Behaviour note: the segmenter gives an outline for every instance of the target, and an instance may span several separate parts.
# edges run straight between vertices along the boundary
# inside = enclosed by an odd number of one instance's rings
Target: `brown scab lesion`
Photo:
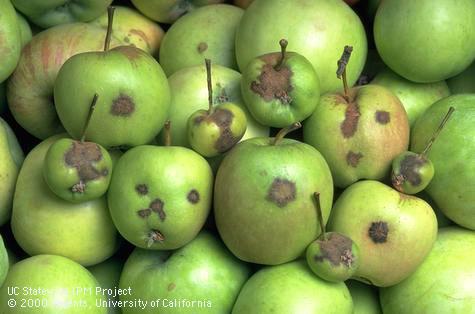
[[[359,106],[356,101],[350,101],[347,105],[345,112],[345,118],[343,122],[341,123],[340,128],[344,138],[350,138],[356,133],[359,120],[361,114],[359,110]]]
[[[419,155],[408,155],[400,162],[400,173],[402,181],[408,181],[412,186],[416,186],[420,185],[422,180],[420,174],[418,170],[426,164],[427,160]]]
[[[166,217],[166,214],[164,210],[164,203],[161,199],[157,198],[151,202],[150,207],[152,211],[158,214],[161,221],[164,221]]]
[[[133,100],[129,95],[122,93],[120,95],[113,100],[110,112],[113,116],[127,117],[131,116],[135,110],[135,104]]]
[[[200,196],[199,192],[195,189],[192,189],[187,195],[187,199],[189,202],[193,204],[197,204],[200,200]]]
[[[207,50],[208,48],[208,47],[207,43],[203,42],[200,42],[197,47],[197,51],[201,54]]]
[[[213,113],[211,117],[219,128],[220,130],[220,135],[215,144],[215,148],[219,153],[223,153],[227,151],[231,148],[238,142],[240,138],[234,136],[231,129],[231,126],[234,118],[234,114],[230,110],[224,109],[218,109]]]
[[[327,259],[332,265],[336,267],[342,264],[350,269],[355,259],[355,257],[352,251],[352,241],[345,236],[340,235],[336,233],[330,233],[328,239],[319,243],[320,249],[321,254],[313,256],[317,262],[322,262]]]
[[[147,209],[142,209],[137,211],[138,216],[142,218],[146,218],[150,216],[152,212],[150,208],[145,208]]]
[[[285,207],[289,203],[295,200],[296,196],[296,187],[295,183],[286,179],[280,178],[275,178],[271,186],[268,191],[267,200],[273,202],[279,207]]]
[[[389,231],[389,230],[387,222],[382,221],[378,221],[376,222],[372,222],[370,227],[368,230],[368,234],[372,241],[377,244],[386,243]]]
[[[382,124],[386,124],[390,122],[390,113],[386,111],[376,111],[375,114],[375,119],[377,123]]]
[[[363,154],[359,152],[358,153],[352,152],[354,151],[350,151],[347,153],[346,160],[348,165],[354,168],[356,168],[358,165],[360,160],[363,156]]]
[[[140,195],[147,195],[148,193],[148,186],[145,184],[137,184],[135,188],[136,192]]]

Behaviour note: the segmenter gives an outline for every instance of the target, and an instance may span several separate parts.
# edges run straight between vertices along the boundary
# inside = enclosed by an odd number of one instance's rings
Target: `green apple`
[[[422,115],[425,110],[438,100],[450,95],[450,91],[445,81],[441,81],[432,83],[417,83],[409,81],[387,68],[380,72],[379,72],[371,82],[373,84],[384,86],[394,93],[399,98],[407,113],[410,126],[413,126],[417,118]]]
[[[365,180],[353,184],[341,194],[334,205],[328,226],[329,230],[341,233],[349,237],[359,246],[361,254],[361,263],[353,278],[368,283],[381,287],[387,287],[401,282],[417,269],[431,250],[437,234],[437,222],[436,217],[430,205],[423,200],[413,196],[403,194],[377,181]]]
[[[38,255],[23,260],[12,266],[4,284],[0,290],[0,312],[13,314],[20,313],[31,313],[48,314],[52,313],[73,314],[89,313],[94,314],[107,314],[107,309],[96,306],[96,302],[104,297],[96,294],[97,281],[89,271],[79,264],[65,257],[53,255]]]
[[[121,274],[124,264],[123,260],[118,257],[113,257],[105,261],[93,266],[87,268],[99,283],[98,287],[112,291],[118,287]],[[107,314],[121,314],[121,306],[117,303],[119,300],[119,296],[112,293],[106,294],[108,309]]]
[[[10,266],[8,253],[5,247],[5,245],[1,233],[0,235],[0,287],[2,286],[4,281],[6,277]]]
[[[0,16],[0,58],[2,61],[2,65],[0,68],[0,83],[6,80],[15,69],[18,63],[20,56],[21,48],[20,29],[15,10],[10,0],[0,0],[0,6],[2,9]]]
[[[430,313],[472,313],[475,308],[475,301],[473,293],[475,284],[475,265],[473,261],[475,257],[475,232],[457,227],[440,228],[434,247],[426,259],[409,278],[394,286],[380,290],[381,305],[385,314],[405,313],[409,314]]]
[[[331,283],[317,277],[311,272],[303,261],[296,261],[291,263],[275,266],[266,267],[260,270],[256,273],[246,282],[239,295],[233,309],[232,314],[260,314],[283,313],[291,313],[308,314],[312,313],[327,314],[333,313],[344,314],[349,314],[353,313],[353,303],[349,292],[344,283]]]
[[[78,22],[88,22],[100,16],[112,2],[112,0],[81,0],[77,1],[61,0],[11,0],[16,9],[25,15],[30,20],[37,25],[43,28],[48,28],[57,25]]]
[[[159,313],[164,314],[179,313],[183,314],[192,313],[206,313],[213,314],[230,313],[239,291],[246,281],[250,273],[249,267],[238,260],[227,251],[220,241],[207,232],[201,232],[193,241],[176,251],[169,252],[163,251],[153,251],[136,248],[129,257],[124,267],[120,281],[120,288],[124,289],[131,288],[131,294],[119,296],[121,301],[132,301],[139,298],[148,304],[142,309],[137,307],[124,307],[122,310],[124,314],[144,313]]]
[[[459,74],[447,80],[448,85],[452,94],[475,93],[475,61],[469,67]]]
[[[352,297],[353,302],[354,306],[354,310],[353,314],[382,314],[381,306],[379,302],[378,290],[373,287],[360,282],[355,280],[348,280],[346,283]]]
[[[333,184],[329,168],[321,154],[311,146],[295,140],[282,138],[287,131],[298,128],[298,123],[289,128],[281,130],[275,138],[262,137],[250,139],[239,143],[227,154],[219,167],[215,181],[214,200],[214,211],[217,228],[224,242],[233,254],[244,261],[261,264],[274,265],[294,260],[303,254],[309,243],[317,237],[319,231],[313,196],[314,192],[319,192],[324,221],[328,220],[333,196]]]
[[[384,87],[370,84],[356,87],[349,89],[348,93],[329,93],[322,96],[315,111],[304,123],[303,136],[305,142],[313,146],[322,153],[330,167],[336,187],[344,188],[361,179],[373,179],[378,180],[384,178],[390,170],[392,161],[398,154],[407,150],[409,143],[409,124],[406,112],[400,101],[391,91]]]
[[[60,137],[56,136],[43,141],[28,154],[19,174],[14,197],[11,226],[15,239],[22,249],[30,255],[45,254],[53,254],[67,257],[85,266],[94,265],[110,257],[117,249],[119,238],[110,216],[105,197],[90,201],[76,204],[62,200],[51,191],[43,179],[43,167],[45,155],[50,147]]]
[[[21,14],[17,12],[17,19],[20,31],[20,39],[22,49],[32,38],[33,36],[32,30],[27,20]]]
[[[353,66],[349,69],[348,76],[349,86],[353,85],[359,77],[365,63],[367,51],[367,42],[364,28],[359,18],[353,10],[341,0],[301,0],[297,1],[279,0],[260,0],[255,2],[246,10],[236,33],[236,56],[239,67],[242,72],[251,60],[261,55],[275,51],[275,44],[284,37],[289,43],[288,49],[304,56],[312,63],[320,79],[320,92],[323,93],[340,90],[341,86],[335,75],[334,65],[341,53],[341,48],[345,45],[353,46],[355,51],[352,62]]]
[[[156,23],[133,9],[123,6],[116,6],[115,9],[113,29],[113,33],[114,37],[119,38],[123,43],[135,46],[147,52],[152,55],[158,55],[158,50],[164,35],[164,30]],[[105,32],[108,25],[108,15],[105,11],[100,17],[90,22],[90,23],[101,27]]]
[[[36,34],[23,50],[17,68],[8,81],[7,89],[8,105],[16,121],[27,131],[41,140],[64,131],[57,115],[53,101],[53,87],[59,70],[66,60],[77,53],[103,49],[105,33],[97,26],[81,23],[76,23],[56,26]],[[112,46],[116,46],[119,42],[112,37]]]
[[[161,23],[166,23],[170,24],[174,22],[178,19],[183,15],[200,7],[211,4],[215,4],[224,2],[224,0],[131,0],[133,5],[140,11],[145,15],[154,20]]]
[[[14,192],[18,174],[24,158],[23,152],[14,133],[7,123],[0,117],[0,198],[0,226],[6,223],[10,218]]]
[[[243,10],[234,6],[226,4],[216,4],[202,7],[184,16],[174,23],[166,33],[160,48],[160,62],[167,76],[169,76],[179,70],[188,67],[202,64],[204,58],[212,59],[215,64],[219,64],[228,68],[237,69],[235,53],[235,33],[243,14]]]
[[[210,211],[212,196],[213,175],[210,167],[204,158],[190,149],[177,146],[161,146],[141,145],[128,150],[119,160],[115,166],[109,190],[107,195],[112,218],[117,228],[123,237],[136,246],[143,248],[165,250],[176,249],[191,241],[198,233],[203,226]]]
[[[257,121],[264,125],[274,127],[284,127],[296,122],[300,122],[309,117],[315,109],[320,97],[320,87],[319,78],[312,65],[304,56],[294,52],[286,52],[288,41],[282,38],[279,42],[282,52],[269,53],[252,59],[244,70],[241,83],[242,95],[249,111]]]
[[[172,97],[169,114],[168,118],[173,126],[171,130],[171,136],[175,145],[190,147],[187,134],[187,123],[191,114],[201,109],[208,109],[209,105],[206,69],[205,65],[199,65],[180,70],[168,78]],[[227,102],[231,102],[240,106],[246,114],[247,126],[246,132],[242,139],[245,139],[260,136],[268,136],[269,132],[269,128],[263,126],[256,122],[247,109],[242,100],[240,88],[241,74],[225,67],[215,64],[213,66],[212,77],[213,103],[215,106]],[[163,144],[165,132],[161,131],[159,141]]]
[[[411,81],[422,83],[439,82],[460,73],[472,63],[475,53],[475,2],[471,0],[459,0],[456,5],[450,0],[383,0],[377,10],[374,22],[374,37],[376,46],[380,55],[384,61],[394,72]]]
[[[90,104],[90,95],[99,94],[95,113],[86,133],[88,140],[101,145],[107,148],[115,146],[135,146],[149,143],[159,133],[167,118],[170,104],[170,91],[167,79],[159,63],[148,53],[138,48],[131,46],[121,46],[109,49],[112,24],[113,9],[111,7],[108,31],[103,51],[81,53],[73,56],[67,60],[61,68],[54,84],[54,102],[59,117],[64,127],[73,138],[77,138],[81,136],[88,115]]]
[[[427,155],[434,165],[435,173],[433,178],[426,190],[445,215],[456,223],[464,227],[475,230],[475,185],[473,181],[473,173],[475,173],[475,161],[472,157],[475,153],[475,142],[469,134],[473,133],[475,122],[475,94],[460,94],[450,96],[435,103],[418,119],[411,134],[411,151],[421,152],[438,126],[450,107],[456,108],[450,120],[440,133],[438,139],[434,142],[430,151]]]

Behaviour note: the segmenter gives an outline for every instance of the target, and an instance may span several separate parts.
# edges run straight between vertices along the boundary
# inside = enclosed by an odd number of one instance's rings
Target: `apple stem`
[[[207,76],[208,99],[208,104],[209,106],[208,111],[208,115],[211,115],[213,112],[213,92],[212,85],[211,66],[211,60],[209,59],[205,59],[206,70]]]
[[[288,45],[288,41],[285,39],[281,39],[279,42],[279,44],[281,48],[281,57],[279,61],[274,68],[277,72],[278,71],[280,70],[285,59],[286,49]]]
[[[272,143],[272,145],[276,145],[289,133],[300,128],[302,126],[300,122],[296,122],[291,125],[287,127],[281,129],[277,134],[274,139]]]
[[[104,51],[108,51],[110,46],[111,39],[112,33],[113,19],[114,15],[115,7],[111,6],[109,6],[107,11],[108,15],[108,23],[106,36],[104,46]]]
[[[425,157],[426,157],[430,150],[434,142],[442,130],[454,111],[455,111],[455,108],[451,106],[436,130],[430,139],[420,156]]]
[[[346,71],[346,67],[348,63],[352,52],[354,47],[346,45],[344,48],[341,58],[338,60],[337,65],[338,67],[336,72],[337,76],[337,78],[342,79],[343,83],[344,91],[344,97],[348,102],[349,100],[349,95],[348,89],[349,91],[347,80]]]
[[[80,141],[83,142],[85,141],[86,136],[86,132],[89,126],[92,116],[93,113],[95,109],[98,97],[99,97],[97,93],[95,93],[90,106],[82,134]]]
[[[165,123],[164,128],[165,128],[164,132],[165,137],[164,142],[165,146],[171,146],[172,141],[171,138],[171,121],[169,120],[168,119]]]
[[[320,197],[320,193],[315,191],[313,195],[316,202],[316,208],[318,220],[321,230],[321,236],[322,236],[324,241],[326,241],[326,234],[325,225],[321,208]]]

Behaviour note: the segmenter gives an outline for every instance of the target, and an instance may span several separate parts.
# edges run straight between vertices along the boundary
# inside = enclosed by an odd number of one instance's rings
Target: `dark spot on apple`
[[[363,154],[358,152],[359,153],[352,152],[354,151],[349,151],[346,156],[347,164],[352,167],[356,168],[360,160],[363,156]]]
[[[231,129],[231,125],[234,119],[234,115],[231,111],[226,109],[219,108],[213,112],[213,113],[209,118],[219,127],[220,131],[220,135],[216,142],[214,146],[219,153],[223,153],[227,151],[233,147],[242,137],[235,137]]]
[[[194,120],[194,124],[197,125],[201,124],[202,122],[206,120],[206,117],[203,115],[200,115],[196,116]]]
[[[138,215],[142,218],[146,218],[151,215],[151,209],[149,208],[145,208],[147,209],[142,209],[138,211],[137,212]]]
[[[427,159],[420,155],[413,155],[411,154],[402,159],[400,165],[399,176],[392,176],[392,180],[395,187],[400,186],[405,182],[408,181],[411,185],[416,186],[420,185],[422,180],[418,170],[427,163]]]
[[[290,83],[293,73],[287,66],[283,66],[276,70],[274,66],[280,58],[280,53],[276,54],[269,54],[261,57],[261,60],[265,62],[261,70],[261,73],[257,79],[251,83],[250,87],[253,92],[257,94],[267,102],[273,101],[275,99],[279,100],[284,105],[288,105],[293,101],[289,94],[293,88]]]
[[[376,111],[375,115],[375,119],[377,123],[382,124],[386,124],[390,122],[390,113],[386,111]]]
[[[175,289],[176,285],[175,283],[170,283],[167,288],[168,291],[171,291]]]
[[[115,116],[127,117],[131,115],[135,110],[135,104],[132,98],[129,96],[125,94],[121,93],[118,97],[114,99],[111,108],[110,113]]]
[[[137,184],[135,188],[136,192],[141,195],[145,195],[148,194],[148,186],[145,184]]]
[[[198,52],[201,54],[207,50],[208,48],[208,47],[207,43],[203,42],[200,42],[197,47]]]
[[[146,241],[147,247],[151,247],[154,243],[158,242],[162,242],[165,240],[165,236],[158,230],[154,229],[151,229],[146,238]]]
[[[130,43],[130,41],[129,36],[128,38],[127,36],[123,38],[123,41],[126,43]]]
[[[164,210],[164,203],[161,199],[157,198],[151,202],[150,207],[153,212],[158,213],[159,217],[161,221],[164,221],[166,217],[166,214]]]
[[[103,175],[101,176],[107,176],[109,173],[108,169],[104,169],[101,174]]]
[[[199,192],[195,189],[193,189],[188,193],[187,198],[187,199],[190,203],[194,204],[197,204],[199,202],[200,198]]]
[[[275,203],[279,207],[285,207],[289,203],[295,200],[296,196],[296,187],[295,183],[288,180],[287,179],[275,178],[268,192],[267,199],[268,200]]]
[[[216,84],[217,88],[217,94],[216,101],[221,104],[222,103],[229,102],[230,100],[230,98],[227,93],[225,88],[220,85],[222,84],[218,83]]]
[[[103,173],[94,167],[94,163],[99,162],[103,157],[102,153],[99,146],[96,143],[88,142],[73,141],[70,149],[65,153],[64,158],[66,165],[73,168],[76,168],[80,181],[71,188],[72,192],[83,193],[85,188],[85,184],[89,181],[94,180],[104,175]]]
[[[317,240],[320,248],[321,255],[315,255],[314,258],[317,262],[322,262],[327,259],[332,265],[336,267],[342,264],[350,269],[354,261],[355,257],[352,252],[352,240],[345,236],[337,233],[329,233],[327,240]]]
[[[350,101],[347,105],[345,113],[345,118],[343,122],[341,123],[340,128],[344,138],[350,138],[356,133],[360,115],[358,102],[354,101]]]
[[[387,238],[389,230],[388,225],[386,222],[382,221],[377,221],[379,222],[372,222],[368,232],[369,237],[371,238],[373,242],[377,244],[384,243],[387,241]]]
[[[142,50],[133,46],[129,45],[127,46],[121,46],[111,49],[112,50],[116,50],[118,51],[127,57],[130,61],[134,61],[134,60],[139,58],[146,52],[142,52]]]

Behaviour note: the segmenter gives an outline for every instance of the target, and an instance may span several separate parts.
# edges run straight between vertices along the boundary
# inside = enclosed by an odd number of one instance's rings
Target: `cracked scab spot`
[[[343,122],[341,123],[340,128],[344,138],[350,138],[356,133],[359,120],[361,114],[360,113],[358,104],[354,101],[350,101],[347,105],[345,112],[345,118]]]
[[[386,124],[390,122],[390,113],[386,111],[376,111],[375,115],[375,119],[377,123],[382,124]]]
[[[354,151],[350,151],[347,153],[346,160],[348,165],[354,168],[356,168],[358,165],[360,160],[363,156],[363,154],[358,152],[359,153],[352,152]]]
[[[131,116],[135,110],[135,104],[132,98],[128,95],[121,93],[118,97],[113,100],[110,112],[113,116],[127,117]]]
[[[142,209],[138,211],[137,212],[138,215],[142,218],[146,218],[150,216],[152,211],[151,210],[150,208],[145,208],[147,209]]]
[[[97,162],[101,161],[103,157],[100,147],[96,144],[91,142],[85,142],[73,141],[71,147],[64,155],[64,160],[67,166],[72,168],[76,168],[80,181],[71,188],[72,192],[83,193],[87,182],[94,180],[107,175],[102,171],[100,171],[93,165]]]
[[[386,222],[382,221],[377,221],[379,222],[372,222],[372,223],[368,231],[368,234],[374,243],[378,244],[385,243],[387,240],[388,235],[389,231],[388,225]]]
[[[355,257],[352,252],[352,241],[347,237],[337,233],[330,233],[327,240],[319,241],[320,250],[321,254],[313,256],[317,262],[322,262],[327,259],[332,265],[336,267],[342,264],[350,269],[354,261]]]
[[[160,220],[163,221],[166,219],[166,214],[164,210],[164,202],[158,198],[154,200],[150,205],[151,210],[159,215]]]
[[[280,178],[275,178],[271,186],[268,191],[267,200],[275,203],[279,207],[285,207],[289,203],[295,200],[296,196],[296,187],[295,183],[288,180]]]
[[[422,181],[421,174],[420,176],[419,169],[421,168],[427,163],[427,159],[426,159],[421,155],[408,155],[400,162],[400,173],[404,181],[408,181],[411,185],[416,186],[420,185]]]
[[[208,47],[207,43],[203,42],[200,42],[197,47],[198,52],[201,54],[207,50],[208,48]]]
[[[280,58],[280,54],[269,54],[260,58],[266,63],[262,66],[261,73],[256,81],[251,82],[250,89],[267,102],[270,102],[276,99],[279,100],[282,105],[289,105],[292,101],[290,94],[293,89],[291,82],[291,78],[293,73],[288,67],[284,66],[277,70],[273,65]]]
[[[192,189],[188,194],[187,196],[187,200],[191,203],[193,204],[197,204],[200,200],[200,196],[198,191],[196,189]]]
[[[219,153],[223,153],[227,151],[235,145],[240,139],[240,138],[234,136],[231,127],[234,118],[234,114],[230,110],[224,109],[217,109],[210,117],[219,128],[220,130],[220,136],[216,141],[214,146]]]
[[[148,186],[145,184],[137,184],[135,188],[136,192],[141,195],[147,195],[148,193]]]

